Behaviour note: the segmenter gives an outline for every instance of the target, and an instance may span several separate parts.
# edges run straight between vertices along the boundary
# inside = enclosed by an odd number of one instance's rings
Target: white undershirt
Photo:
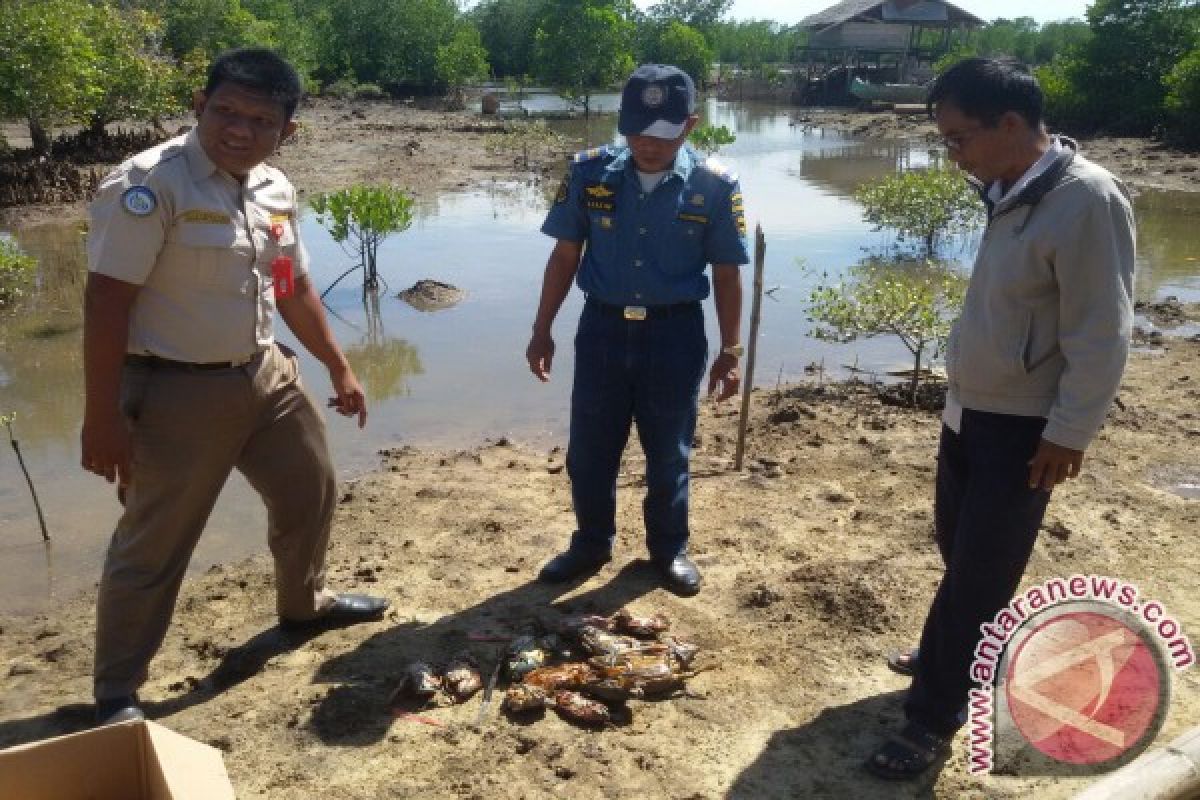
[[[662,171],[651,173],[644,172],[640,170],[636,171],[643,193],[650,193],[661,183],[667,171]]]
[[[988,198],[994,208],[1015,198],[1035,180],[1047,171],[1065,150],[1065,146],[1056,135],[1052,140],[1050,146],[1040,159],[1036,162],[1005,193],[1001,181],[994,181],[987,190]],[[955,433],[960,433],[963,408],[951,392],[947,392],[942,418],[942,422]]]

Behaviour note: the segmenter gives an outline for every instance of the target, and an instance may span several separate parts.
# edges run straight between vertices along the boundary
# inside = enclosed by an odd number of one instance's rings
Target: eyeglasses
[[[943,144],[947,149],[954,150],[961,150],[970,140],[974,138],[986,128],[986,126],[979,125],[965,131],[940,137]]]

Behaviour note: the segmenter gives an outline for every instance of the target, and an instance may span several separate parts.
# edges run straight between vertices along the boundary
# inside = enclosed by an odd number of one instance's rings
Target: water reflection
[[[390,338],[386,333],[379,306],[380,298],[378,294],[369,294],[365,301],[365,312],[367,329],[363,339],[356,344],[343,347],[346,357],[363,386],[365,393],[372,406],[392,398],[409,394],[405,380],[410,376],[423,374],[424,370],[415,347],[404,339]]]
[[[458,306],[423,314],[388,293],[364,309],[360,285],[351,277],[330,292],[331,323],[372,401],[366,431],[335,416],[327,426],[336,462],[344,475],[375,466],[379,448],[403,441],[436,446],[468,445],[503,432],[538,447],[561,443],[565,437],[572,365],[571,339],[582,298],[572,291],[554,329],[559,348],[552,381],[544,386],[530,377],[523,356],[551,241],[537,232],[561,175],[480,182],[472,190],[421,198],[413,228],[384,242],[380,250],[381,272],[396,290],[426,277],[464,289],[466,297]],[[926,145],[862,140],[792,125],[790,109],[709,101],[702,110],[706,121],[735,129],[739,139],[720,156],[741,175],[750,225],[762,224],[768,241],[765,283],[776,290],[764,300],[758,359],[760,383],[802,379],[809,363],[850,364],[878,373],[913,363],[899,342],[878,340],[847,345],[818,341],[811,337],[806,304],[817,274],[838,276],[888,240],[864,222],[851,194],[862,182],[931,160]],[[21,246],[40,260],[40,289],[22,314],[0,318],[0,410],[18,412],[17,429],[55,537],[55,579],[58,591],[78,590],[93,581],[118,508],[110,486],[78,469],[78,436],[83,400],[80,330],[85,257],[80,226],[46,225],[16,231]],[[1199,226],[1200,196],[1145,193],[1137,198],[1140,249],[1138,293],[1143,300],[1171,293],[1200,300]],[[35,516],[14,458],[0,452],[0,611],[38,609],[49,590]],[[221,499],[195,557],[196,568],[264,550],[263,523],[261,505],[237,477]],[[312,256],[313,280],[322,289],[347,267],[347,257],[308,213],[300,226]],[[615,118],[609,114],[551,124],[566,135],[607,142],[615,139]],[[329,388],[324,368],[302,352],[305,381],[313,395],[324,398]],[[710,341],[718,341],[710,303],[706,303]],[[303,352],[281,328],[280,339]],[[958,258],[970,262],[969,242]]]

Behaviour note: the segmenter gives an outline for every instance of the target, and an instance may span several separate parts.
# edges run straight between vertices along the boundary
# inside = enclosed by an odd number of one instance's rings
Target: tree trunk
[[[51,138],[39,119],[32,116],[28,117],[28,123],[32,144],[33,151],[37,156],[46,155],[50,152],[51,146]]]
[[[94,141],[102,141],[106,135],[106,121],[99,117],[93,117],[90,121],[87,130],[87,137]]]
[[[913,374],[910,383],[910,401],[913,408],[917,407],[919,381],[922,362],[923,347],[916,349],[915,354]]]

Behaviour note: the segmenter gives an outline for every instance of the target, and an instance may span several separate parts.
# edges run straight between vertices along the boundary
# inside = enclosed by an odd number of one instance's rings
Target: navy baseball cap
[[[675,139],[682,135],[688,118],[695,110],[696,93],[694,83],[687,73],[677,67],[668,65],[648,64],[639,67],[632,73],[623,90],[618,120],[618,132],[623,135],[643,135],[666,139]]]

